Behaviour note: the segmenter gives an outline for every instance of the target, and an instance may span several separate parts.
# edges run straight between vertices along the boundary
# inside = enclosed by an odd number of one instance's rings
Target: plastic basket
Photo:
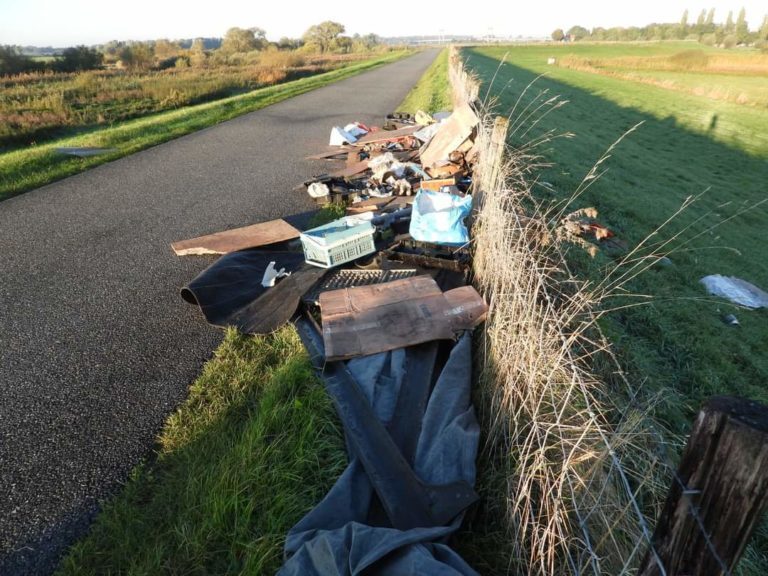
[[[352,217],[346,217],[301,233],[300,238],[305,256],[305,261],[312,265],[324,268],[330,268],[356,259],[362,256],[376,252],[373,237],[375,230],[371,222]]]

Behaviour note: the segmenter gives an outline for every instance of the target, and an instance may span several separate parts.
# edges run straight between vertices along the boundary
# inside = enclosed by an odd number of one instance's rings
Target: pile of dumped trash
[[[476,574],[448,545],[448,539],[459,527],[467,508],[479,498],[473,489],[479,432],[470,399],[472,364],[471,330],[484,320],[488,306],[468,281],[470,265],[468,218],[472,208],[473,175],[478,155],[476,140],[481,120],[469,104],[449,114],[389,115],[382,130],[356,123],[332,128],[329,148],[311,158],[344,161],[345,166],[304,183],[307,192],[319,205],[336,204],[345,216],[313,227],[303,214],[173,243],[177,255],[221,254],[217,260],[182,289],[182,298],[199,306],[209,324],[234,327],[248,334],[267,334],[293,320],[344,425],[349,455],[348,467],[325,498],[288,533],[282,574],[383,574],[406,573]]]

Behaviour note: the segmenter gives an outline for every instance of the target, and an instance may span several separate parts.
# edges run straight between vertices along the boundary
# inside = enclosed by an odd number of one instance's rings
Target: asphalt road
[[[154,438],[168,415],[185,397],[189,386],[221,340],[221,333],[207,326],[198,310],[180,299],[178,289],[212,261],[206,257],[177,258],[168,245],[173,241],[288,215],[313,208],[306,194],[291,191],[305,179],[328,169],[326,164],[303,159],[326,146],[331,127],[356,120],[379,124],[385,114],[395,109],[437,54],[429,51],[144,151],[0,203],[0,469],[0,575],[49,574],[66,547],[85,532],[101,501],[113,493],[132,468],[152,450]]]

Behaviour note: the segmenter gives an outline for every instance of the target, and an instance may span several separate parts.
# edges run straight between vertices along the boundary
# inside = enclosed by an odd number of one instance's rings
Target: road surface
[[[104,165],[0,203],[0,529],[0,575],[50,574],[66,547],[86,531],[100,501],[113,493],[132,468],[152,450],[154,439],[169,413],[184,400],[189,386],[221,340],[221,333],[207,326],[198,310],[180,299],[178,289],[212,261],[206,257],[177,258],[168,245],[173,241],[288,215],[313,208],[306,194],[291,191],[305,179],[328,169],[325,164],[303,158],[326,147],[331,127],[353,121],[380,124],[385,114],[395,109],[437,54],[431,50]]]

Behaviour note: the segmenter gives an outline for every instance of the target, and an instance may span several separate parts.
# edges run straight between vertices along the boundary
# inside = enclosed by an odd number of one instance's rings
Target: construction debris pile
[[[181,290],[183,299],[199,306],[209,324],[234,327],[248,334],[267,334],[293,320],[345,427],[350,464],[324,500],[288,533],[282,574],[475,573],[446,543],[460,525],[465,511],[478,498],[473,489],[479,428],[470,401],[471,369],[471,330],[484,320],[488,306],[468,282],[470,260],[467,220],[472,208],[473,172],[478,154],[475,140],[481,122],[471,106],[464,106],[449,114],[391,114],[381,130],[356,123],[331,128],[329,149],[311,158],[345,162],[345,166],[304,182],[303,188],[319,205],[332,205],[345,216],[315,226],[303,214],[173,243],[177,255],[218,254],[222,256]]]

